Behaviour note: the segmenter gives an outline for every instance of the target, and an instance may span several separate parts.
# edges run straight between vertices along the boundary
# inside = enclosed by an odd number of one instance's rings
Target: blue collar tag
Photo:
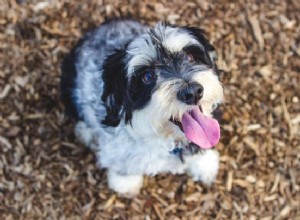
[[[191,143],[189,144],[183,148],[181,147],[175,147],[173,150],[169,151],[169,153],[179,157],[182,162],[183,164],[184,162],[184,157],[182,156],[189,156],[197,154],[203,152],[203,149],[201,149],[196,145],[193,143]]]

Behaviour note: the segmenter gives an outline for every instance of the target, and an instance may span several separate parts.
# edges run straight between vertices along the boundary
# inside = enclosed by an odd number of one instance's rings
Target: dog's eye
[[[148,71],[143,75],[142,79],[145,84],[150,84],[155,81],[156,77],[155,78],[155,73],[152,71]]]
[[[191,63],[195,62],[194,61],[194,58],[191,54],[187,53],[186,56],[187,61]]]

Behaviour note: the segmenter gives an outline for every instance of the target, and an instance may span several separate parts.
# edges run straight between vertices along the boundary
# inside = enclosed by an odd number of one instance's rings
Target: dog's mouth
[[[177,118],[171,118],[170,121],[180,128],[185,135],[187,139],[195,144],[201,148],[208,149],[213,147],[219,142],[220,136],[220,127],[218,121],[210,117],[204,115],[200,106],[194,108],[190,111],[185,112],[180,120]]]

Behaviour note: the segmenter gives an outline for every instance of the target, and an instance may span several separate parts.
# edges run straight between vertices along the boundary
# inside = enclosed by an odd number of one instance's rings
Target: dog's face
[[[123,117],[126,122],[130,122],[133,128],[141,135],[157,134],[178,135],[183,134],[178,128],[184,129],[184,114],[198,107],[204,115],[210,115],[218,103],[222,101],[223,97],[223,90],[219,80],[215,59],[216,54],[213,47],[205,38],[201,30],[194,28],[183,28],[159,24],[148,33],[140,36],[129,43],[125,50],[117,51],[105,60],[103,72],[103,77],[105,85],[102,99],[106,105],[108,114],[103,123],[116,127]]]

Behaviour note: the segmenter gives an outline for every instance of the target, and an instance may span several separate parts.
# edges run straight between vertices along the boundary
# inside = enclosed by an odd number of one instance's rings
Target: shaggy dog
[[[87,33],[65,59],[62,66],[61,89],[62,100],[65,104],[66,112],[77,120],[75,131],[78,138],[95,151],[99,167],[108,169],[108,183],[110,188],[123,195],[132,196],[137,194],[142,186],[143,180],[143,175],[154,175],[164,172],[179,174],[186,172],[196,181],[201,181],[206,184],[211,184],[217,175],[219,160],[218,152],[213,147],[218,143],[220,136],[219,123],[210,115],[223,98],[223,89],[219,80],[217,67],[215,63],[216,55],[214,48],[205,37],[202,30],[194,27],[180,27],[159,23],[152,28],[132,20],[118,20],[102,24],[99,28]]]

